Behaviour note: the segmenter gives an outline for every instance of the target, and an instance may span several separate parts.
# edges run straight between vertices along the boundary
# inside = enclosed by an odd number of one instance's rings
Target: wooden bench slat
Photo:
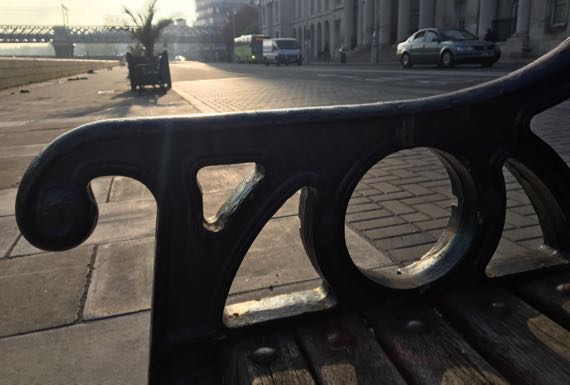
[[[306,353],[307,358],[320,385],[406,385],[405,381],[382,349],[375,340],[372,333],[355,314],[350,315],[331,316],[324,320],[302,322],[296,330],[299,342]]]
[[[516,288],[517,293],[521,295],[524,299],[558,323],[568,329],[570,329],[570,270],[562,273],[519,284]]]
[[[513,383],[520,384],[567,385],[570,380],[570,333],[548,318],[512,294],[501,290],[479,290],[470,292],[451,294],[445,297],[442,308],[445,314],[453,318],[459,328],[465,333],[466,337],[478,350],[487,359]]]
[[[527,253],[514,255],[509,257],[499,256],[499,258],[495,257],[490,261],[486,269],[486,274],[491,278],[511,275],[515,274],[543,269],[548,267],[566,265],[569,261],[565,258],[557,254],[550,254],[534,252],[531,251]]]
[[[307,362],[295,340],[293,333],[289,331],[283,331],[233,339],[223,352],[221,361],[222,383],[228,385],[317,385],[310,372]],[[260,348],[269,347],[275,349],[276,353],[273,360],[263,361],[255,358],[255,352]],[[268,354],[262,355],[267,358]]]
[[[450,326],[428,305],[420,304],[391,303],[375,307],[366,311],[367,319],[374,330],[378,339],[405,378],[414,385],[455,384],[475,385],[480,384],[507,384],[508,382],[462,339],[456,331]]]

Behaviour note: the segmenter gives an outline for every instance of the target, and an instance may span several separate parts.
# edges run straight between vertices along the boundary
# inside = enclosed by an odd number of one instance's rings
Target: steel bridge
[[[130,31],[134,30],[135,26],[57,26],[35,25],[0,25],[0,43],[32,43],[51,42],[80,43],[131,43],[133,39]],[[183,26],[171,25],[164,30],[161,40],[171,43],[208,43],[220,41],[220,29],[215,27],[207,26]]]

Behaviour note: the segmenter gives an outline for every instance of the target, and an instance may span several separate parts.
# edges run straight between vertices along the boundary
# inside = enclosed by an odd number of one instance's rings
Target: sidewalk
[[[142,185],[126,178],[101,178],[92,184],[100,209],[100,219],[96,233],[81,247],[65,253],[45,253],[32,247],[20,236],[15,223],[14,201],[20,178],[34,156],[49,142],[66,131],[79,125],[101,119],[122,117],[193,113],[198,112],[173,92],[163,96],[149,92],[137,97],[131,94],[124,67],[85,75],[89,79],[70,81],[63,79],[0,91],[0,352],[0,384],[140,384],[146,381],[149,318],[148,313],[152,272],[152,250],[156,211],[154,202]]]
[[[84,123],[107,118],[195,113],[199,112],[172,91],[163,96],[149,92],[137,97],[129,91],[125,68],[89,75],[87,80],[70,81],[63,79],[0,92],[0,219],[0,351],[0,384],[23,384],[38,383],[69,384],[74,383],[139,384],[144,382],[148,342],[148,334],[153,265],[156,206],[148,190],[138,182],[122,177],[105,177],[96,180],[91,184],[99,206],[100,216],[95,233],[80,247],[64,253],[46,253],[31,246],[19,233],[15,222],[14,201],[20,178],[35,155],[51,140],[72,128]],[[299,281],[303,287],[319,286],[318,276],[305,256],[298,234],[297,195],[276,214],[253,245],[232,287],[229,303],[287,291]],[[201,171],[200,182],[204,193],[205,213],[214,213],[231,191],[252,168],[246,164],[229,167],[211,167]],[[370,258],[379,252],[350,231],[349,242]]]

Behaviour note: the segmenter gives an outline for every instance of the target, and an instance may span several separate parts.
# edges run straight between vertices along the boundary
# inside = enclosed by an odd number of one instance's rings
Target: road
[[[422,97],[457,90],[491,80],[503,75],[518,67],[514,64],[503,64],[493,68],[483,68],[475,66],[467,66],[448,69],[426,66],[406,70],[395,64],[377,66],[355,65],[340,66],[336,65],[306,66],[271,66],[240,64],[208,64],[192,62],[182,62],[171,66],[175,90],[203,112],[220,112],[275,108],[283,108],[343,104],[366,103]]]
[[[480,79],[487,79],[499,76],[519,68],[522,64],[512,63],[498,63],[495,67],[485,68],[474,65],[459,66],[452,69],[443,68],[435,66],[417,66],[411,69],[403,69],[399,64],[365,65],[312,65],[308,66],[284,65],[278,67],[274,65],[269,66],[246,64],[183,62],[175,62],[171,67],[174,82],[219,79],[249,76],[269,80],[279,78],[289,80],[314,80],[316,76],[322,80],[331,79],[376,83],[377,82],[385,83],[398,88],[408,88],[413,89],[415,85],[406,81],[406,79],[424,79],[428,82],[419,82],[429,87],[429,84],[441,84],[442,89],[451,90],[455,88],[452,84],[444,84],[450,80],[465,87],[476,82]],[[430,83],[432,79],[436,83]]]

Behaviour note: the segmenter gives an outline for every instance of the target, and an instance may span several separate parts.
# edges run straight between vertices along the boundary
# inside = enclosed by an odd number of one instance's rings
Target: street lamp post
[[[236,37],[235,30],[235,18],[236,12],[235,8],[232,12],[232,38],[234,38]]]
[[[372,40],[371,59],[371,63],[374,64],[378,64],[379,58],[379,50],[377,33],[375,30],[372,35]]]
[[[235,43],[235,39],[236,35],[235,30],[235,19],[236,11],[235,9],[230,12],[226,12],[226,16],[231,17],[232,30],[231,41],[231,47],[233,48]],[[232,52],[228,52],[228,61],[233,62],[234,60],[233,56],[234,56]]]
[[[235,20],[236,10],[232,10],[231,12],[227,12],[226,15],[226,16],[231,17],[232,31],[232,39],[236,37],[235,34]]]

